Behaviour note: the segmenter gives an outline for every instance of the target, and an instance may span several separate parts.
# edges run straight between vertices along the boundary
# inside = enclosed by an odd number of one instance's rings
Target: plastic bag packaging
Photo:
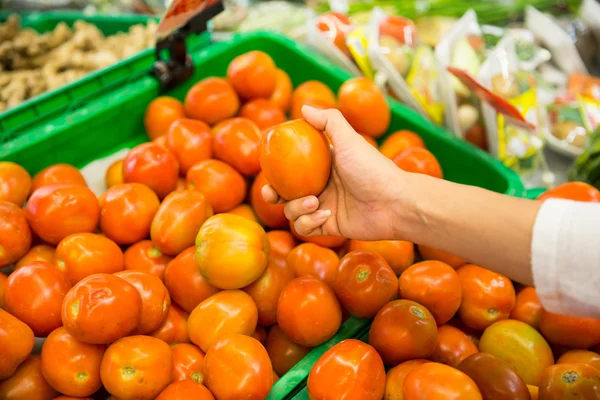
[[[580,17],[585,24],[591,31],[594,35],[597,41],[600,42],[600,4],[595,0],[583,0],[580,8],[579,13]]]

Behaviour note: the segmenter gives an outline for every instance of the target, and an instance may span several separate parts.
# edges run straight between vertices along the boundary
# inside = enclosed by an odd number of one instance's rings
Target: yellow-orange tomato
[[[107,188],[120,184],[124,183],[123,172],[123,159],[114,162],[110,165],[106,171],[105,176],[105,184]]]
[[[536,386],[531,385],[527,385],[531,398],[531,400],[538,400],[539,398],[539,388]]]
[[[335,95],[328,86],[319,81],[307,81],[298,86],[292,93],[291,102],[291,108],[290,115],[291,119],[295,119],[302,118],[302,114],[301,110],[303,105],[309,105],[316,108],[325,109],[336,108],[337,104]]]
[[[205,356],[205,353],[196,346],[188,343],[179,343],[171,346],[173,363],[174,368],[173,375],[173,380],[176,381],[191,380],[198,383],[203,383],[204,376],[203,371],[203,364]]]
[[[155,331],[148,335],[157,338],[168,344],[185,343],[190,343],[190,342],[187,330],[187,322],[188,314],[172,303],[167,313],[167,316],[161,325],[156,331]]]
[[[205,122],[189,119],[181,119],[174,122],[169,129],[167,136],[167,147],[175,156],[179,163],[181,175],[185,175],[190,168],[196,163],[212,157],[212,137],[210,128]]]
[[[151,224],[160,204],[158,197],[148,186],[137,183],[127,183],[113,186],[101,196],[99,200],[101,205],[100,227],[103,233],[109,238],[122,245],[135,243],[148,237],[150,233]]]
[[[88,186],[83,176],[79,170],[73,166],[68,164],[56,164],[46,168],[34,175],[32,183],[32,191],[35,191],[41,187],[56,184],[72,184],[86,186]]]
[[[167,386],[158,396],[155,400],[178,400],[183,399],[206,400],[215,400],[215,399],[211,392],[202,384],[189,380],[181,381],[174,382]]]
[[[227,79],[241,98],[245,99],[264,98],[269,98],[273,93],[276,83],[276,67],[271,57],[267,54],[261,51],[251,51],[234,58],[228,66],[227,75]]]
[[[447,264],[456,269],[466,264],[466,261],[449,253],[436,249],[422,245],[418,245],[418,249],[421,256],[424,260],[434,260],[441,261]]]
[[[156,193],[159,198],[163,198],[176,188],[179,174],[179,165],[174,155],[166,148],[155,143],[143,143],[133,148],[126,156],[123,163],[123,172],[124,182],[129,183],[141,183],[146,185]]]
[[[538,197],[538,200],[543,201],[552,198],[566,199],[570,200],[586,202],[600,202],[600,191],[594,187],[584,182],[567,182],[548,190]]]
[[[166,135],[171,124],[176,120],[184,117],[185,115],[183,104],[178,100],[174,98],[166,96],[161,96],[151,101],[146,109],[144,117],[144,125],[150,140]]]
[[[539,386],[539,398],[543,400],[577,400],[581,399],[590,400],[596,400],[600,399],[600,375],[597,369],[587,364],[558,364],[548,367],[543,374]]]
[[[562,355],[556,362],[558,364],[568,364],[581,363],[588,364],[596,368],[600,371],[600,354],[592,351],[582,350],[569,350]]]
[[[539,324],[541,319],[542,307],[534,287],[527,287],[520,290],[516,296],[515,305],[510,314],[510,318],[513,319],[519,320],[528,324],[537,329],[539,329]]]
[[[349,242],[348,251],[361,250],[377,253],[383,257],[390,266],[396,275],[400,275],[403,271],[414,263],[415,254],[414,251],[414,244],[406,241],[385,240],[379,241],[370,241],[350,240]]]
[[[165,135],[163,135],[153,140],[152,142],[168,150],[167,140],[167,136]]]
[[[443,173],[440,165],[435,156],[426,149],[419,147],[409,147],[395,156],[392,160],[396,165],[404,171],[423,174],[438,178],[443,178]]]
[[[277,105],[282,111],[287,112],[290,107],[290,103],[293,89],[291,80],[288,74],[284,71],[280,69],[277,69],[275,75],[275,87],[273,92],[270,98],[271,102]]]
[[[542,310],[540,325],[540,331],[550,343],[570,348],[585,349],[600,344],[600,319],[565,316]]]
[[[32,240],[32,236],[26,216],[25,212],[13,203],[6,201],[0,201],[0,268],[11,264],[17,261],[27,253],[31,245]]]
[[[132,270],[145,272],[154,275],[163,280],[165,273],[165,269],[172,258],[162,253],[159,249],[154,246],[150,240],[144,240],[129,247],[124,253],[124,270]]]
[[[288,221],[284,213],[284,204],[270,204],[263,200],[261,191],[263,186],[267,185],[268,183],[262,170],[256,177],[252,185],[250,195],[250,203],[256,212],[260,221],[266,226],[274,229],[283,228],[288,225]]]
[[[344,245],[347,241],[347,239],[341,236],[328,236],[330,235],[322,236],[310,236],[308,237],[299,235],[296,231],[294,227],[294,222],[290,220],[289,224],[290,230],[295,237],[304,242],[309,242],[318,245],[322,247],[333,248],[338,248]]]
[[[420,359],[414,359],[402,363],[389,370],[387,374],[386,381],[384,399],[402,400],[404,399],[403,392],[403,384],[407,374],[419,366],[428,362],[428,360]]]
[[[68,235],[75,233],[94,232],[98,224],[100,213],[98,201],[94,193],[85,186],[68,184],[56,184],[42,187],[34,192],[27,203],[25,210],[26,217],[32,230],[47,243],[55,245]]]
[[[271,253],[269,253],[273,256],[281,257],[285,258],[289,253],[297,244],[297,242],[294,237],[290,232],[281,230],[273,230],[266,233],[269,240]]]
[[[230,84],[224,78],[210,77],[198,82],[189,89],[184,102],[185,112],[188,117],[199,120],[211,125],[228,118],[235,116],[239,108],[239,100],[237,95]]]
[[[340,88],[338,92],[339,108],[342,113],[354,129],[361,133],[374,137],[378,137],[382,135],[387,131],[391,117],[390,109],[385,96],[379,87],[372,81],[366,78],[359,77],[347,80]]]
[[[250,205],[246,204],[240,204],[233,209],[228,212],[228,213],[236,215],[241,216],[250,220],[258,223],[260,222],[257,217],[254,210]]]
[[[270,328],[267,338],[265,347],[270,357],[274,372],[280,375],[284,375],[286,373],[296,364],[309,353],[311,349],[295,343],[276,325]]]
[[[246,182],[241,174],[228,164],[219,160],[212,159],[199,162],[192,167],[187,173],[186,178],[189,189],[193,189],[203,192],[215,213],[222,213],[227,212],[243,202],[246,195]]]
[[[461,362],[463,360],[469,356],[478,352],[477,346],[473,343],[467,335],[458,329],[450,325],[443,325],[438,328],[438,339],[437,344],[431,358],[433,361],[449,365],[456,368]]]
[[[215,343],[224,338],[233,334],[241,334],[250,336],[256,330],[258,314],[256,306],[250,296],[245,292],[238,290],[225,290],[215,294],[202,302],[192,311],[188,319],[188,329],[190,340],[204,351],[208,351]]]
[[[213,131],[213,146],[215,157],[225,162],[233,167],[245,176],[252,176],[260,171],[259,154],[262,134],[258,126],[252,120],[245,118],[234,118],[225,120],[214,126]]]
[[[51,400],[60,394],[47,383],[42,374],[40,356],[36,355],[31,355],[22,363],[19,366],[13,375],[4,380],[0,381],[0,399],[5,400]]]
[[[400,130],[392,133],[384,140],[380,148],[381,153],[388,158],[393,159],[397,155],[406,149],[413,146],[417,147],[426,148],[425,144],[419,135],[409,130]]]
[[[53,257],[53,263],[59,270],[64,271],[72,286],[87,276],[97,273],[104,273],[111,274],[117,272],[122,271],[124,267],[124,260],[122,251],[115,242],[101,235],[90,233],[82,233],[66,236],[58,245]]]
[[[432,362],[422,364],[407,374],[404,381],[403,392],[404,400],[439,399],[482,400],[482,396],[476,384],[472,379],[462,372],[446,365]]]
[[[204,222],[213,214],[212,209],[205,196],[200,191],[192,190],[181,190],[170,193],[163,201],[154,217],[151,227],[151,236],[152,242],[162,253],[173,256],[178,254],[187,248],[193,245],[196,235]]]
[[[32,189],[32,179],[29,173],[22,167],[16,163],[5,161],[0,161],[0,201],[7,201],[21,207],[28,197]]]
[[[21,258],[18,261],[15,265],[15,269],[19,268],[25,265],[38,261],[43,261],[47,262],[52,263],[53,257],[55,252],[55,248],[51,246],[42,244],[31,247],[27,253]]]
[[[125,399],[148,400],[154,399],[172,380],[172,358],[170,346],[158,339],[147,336],[130,336],[119,340],[109,346],[102,360],[101,367],[101,374],[102,382],[109,393],[119,398]]]
[[[266,99],[257,99],[250,101],[243,106],[240,111],[240,116],[248,119],[254,122],[260,130],[265,129],[286,121],[286,117],[282,109],[275,103]]]
[[[282,198],[291,200],[311,195],[317,195],[321,193],[328,181],[331,168],[331,153],[327,140],[324,135],[302,119],[298,119],[281,124],[268,130],[261,146],[260,157],[260,164],[267,180]]]
[[[311,243],[303,243],[293,249],[288,255],[286,259],[288,265],[294,272],[297,277],[306,276],[313,276],[326,283],[333,288],[334,286],[338,267],[340,260],[337,254],[333,251],[327,248]]]
[[[0,346],[3,350],[2,357],[0,357],[0,381],[11,376],[22,362],[27,359],[33,349],[34,343],[34,334],[31,328],[14,316],[0,308]]]
[[[246,218],[231,214],[217,214],[206,221],[198,233],[196,240],[196,263],[200,271],[210,284],[221,289],[238,289],[246,286],[253,282],[262,274],[266,267],[269,255],[269,242],[264,230],[258,223],[251,221]]]

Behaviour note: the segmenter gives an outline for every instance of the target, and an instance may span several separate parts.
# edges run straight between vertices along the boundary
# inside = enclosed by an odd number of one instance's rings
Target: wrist
[[[404,240],[419,243],[427,235],[430,230],[430,219],[429,206],[430,198],[427,194],[432,189],[428,189],[433,182],[439,180],[422,174],[410,173],[400,170],[398,190],[393,207],[393,231],[395,240]]]

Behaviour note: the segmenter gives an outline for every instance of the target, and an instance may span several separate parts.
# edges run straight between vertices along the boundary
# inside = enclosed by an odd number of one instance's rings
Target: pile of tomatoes
[[[285,199],[319,193],[328,180],[331,163],[327,138],[300,118],[302,105],[337,109],[372,146],[389,129],[390,111],[384,94],[370,81],[358,77],[345,82],[336,94],[320,81],[310,81],[293,88],[291,80],[266,54],[255,50],[233,59],[224,78],[210,77],[194,84],[183,101],[162,96],[149,103],[144,122],[150,141],[131,149],[124,159],[116,161],[106,170],[106,191],[96,198],[78,169],[66,164],[54,164],[32,176],[16,163],[0,162],[0,268],[9,275],[0,274],[0,399],[111,398],[118,399],[265,399],[275,381],[317,346],[333,337],[347,317],[374,318],[367,344],[351,338],[333,347],[314,365],[307,382],[311,399],[425,399],[442,392],[453,398],[527,398],[539,388],[550,399],[574,389],[599,396],[597,379],[600,355],[584,349],[600,344],[600,321],[558,316],[543,311],[533,288],[523,288],[516,293],[511,280],[452,255],[404,241],[367,242],[336,237],[300,237],[285,216],[282,204],[266,204],[260,190],[269,181]],[[442,168],[417,134],[400,130],[389,135],[378,149],[404,170],[443,178]],[[45,338],[40,352],[34,351],[34,337]],[[510,393],[504,397],[489,397],[496,393]],[[564,352],[554,367],[554,357]]]

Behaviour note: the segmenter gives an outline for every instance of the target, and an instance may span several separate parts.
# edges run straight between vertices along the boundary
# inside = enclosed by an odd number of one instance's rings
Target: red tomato
[[[405,400],[438,399],[438,398],[458,400],[482,400],[481,394],[475,382],[464,373],[446,365],[437,363],[426,363],[409,372],[404,381],[403,394]]]
[[[339,108],[342,113],[355,130],[362,133],[376,138],[382,136],[387,130],[389,126],[391,117],[390,109],[383,91],[372,81],[366,78],[358,77],[347,80],[338,90]]]
[[[44,337],[61,325],[60,311],[63,300],[71,285],[69,283],[65,275],[51,264],[44,262],[37,262],[22,267],[12,273],[8,278],[4,294],[4,304],[7,311],[28,325],[37,337]]]
[[[262,170],[256,177],[252,185],[250,195],[250,203],[254,209],[261,223],[267,227],[275,229],[287,227],[289,223],[284,213],[284,204],[271,204],[264,201],[261,191],[264,186],[268,184],[268,183]]]
[[[423,174],[438,178],[443,178],[443,173],[440,164],[434,155],[426,149],[418,147],[409,147],[395,156],[392,160],[398,167],[408,172]]]
[[[175,156],[179,163],[181,175],[185,175],[190,168],[196,163],[212,157],[212,137],[210,127],[202,121],[183,118],[174,122],[169,129],[167,136],[167,147]]]
[[[309,105],[316,108],[325,109],[336,108],[337,104],[335,95],[328,86],[319,81],[307,81],[298,86],[292,93],[291,102],[291,110],[290,115],[291,119],[297,119],[303,117],[301,110],[303,105]]]
[[[21,207],[28,197],[32,189],[32,180],[30,174],[22,167],[16,163],[5,161],[0,161],[0,189],[0,202],[5,201],[11,202],[17,206]]]
[[[4,293],[6,286],[8,277],[7,279],[7,277],[4,273],[0,272],[0,309],[3,309],[4,307]]]
[[[166,270],[168,264],[172,258],[162,253],[159,249],[154,246],[150,240],[144,240],[129,247],[124,253],[124,260],[125,270],[131,270],[145,272],[154,275],[163,280]]]
[[[437,344],[431,358],[433,361],[449,365],[456,368],[461,362],[463,360],[469,356],[478,352],[477,348],[467,335],[458,329],[450,325],[443,325],[438,328],[438,337]]]
[[[584,182],[567,182],[550,189],[538,197],[538,200],[544,201],[551,198],[565,199],[586,202],[600,202],[600,191],[594,187]]]
[[[150,233],[150,229],[152,221],[159,207],[160,202],[156,194],[146,185],[135,183],[121,184],[113,186],[100,197],[100,207],[101,211],[100,224],[101,229],[106,236],[121,245],[131,244],[147,238]]]
[[[543,400],[576,400],[580,399],[591,400],[596,400],[600,399],[600,375],[597,369],[587,364],[558,364],[549,367],[544,370],[539,387],[539,398]]]
[[[188,117],[200,120],[210,125],[215,124],[225,119],[233,117],[237,114],[239,107],[239,100],[237,95],[230,84],[224,78],[210,77],[198,82],[190,88],[186,96],[184,104],[186,114]]]
[[[262,134],[258,126],[248,118],[232,118],[221,122],[213,127],[213,146],[215,157],[225,162],[233,167],[242,174],[246,176],[252,176],[258,173],[261,167],[259,161],[260,146],[262,138]]]
[[[340,261],[335,278],[333,288],[342,305],[351,315],[361,318],[373,318],[382,307],[395,298],[397,291],[397,281],[396,276],[383,257],[375,253],[364,251],[352,251],[344,256]]]
[[[336,275],[340,260],[337,254],[328,248],[322,247],[312,243],[303,243],[293,249],[288,255],[286,259],[288,265],[294,272],[297,277],[306,276],[313,276],[326,283],[333,288],[335,283]]]
[[[275,87],[273,92],[270,98],[271,102],[277,105],[282,111],[287,112],[290,107],[290,103],[293,89],[291,80],[288,74],[284,71],[280,69],[277,69],[275,75]]]
[[[30,263],[38,261],[43,261],[47,262],[52,263],[55,251],[55,248],[51,246],[42,244],[31,247],[27,253],[22,257],[18,261],[15,265],[15,269],[19,268]]]
[[[294,342],[307,347],[315,347],[330,339],[338,330],[342,323],[341,307],[332,289],[325,283],[311,276],[296,278],[285,287],[280,296],[277,308],[277,319],[279,326]]]
[[[600,344],[600,319],[584,318],[558,315],[542,309],[540,324],[540,331],[550,343],[556,344],[570,348],[585,349]]]
[[[65,328],[61,327],[52,332],[43,344],[41,355],[41,371],[45,379],[53,388],[62,393],[70,396],[81,397],[89,396],[99,390],[102,385],[100,378],[100,364],[106,349],[105,345],[88,344],[78,341],[70,335]]]
[[[415,256],[414,251],[414,244],[406,241],[385,240],[379,241],[371,241],[349,240],[348,252],[357,250],[374,252],[382,256],[393,270],[396,275],[400,274],[407,268],[413,264]]]
[[[316,27],[325,37],[331,43],[348,57],[352,57],[351,53],[346,44],[347,35],[353,28],[347,16],[343,14],[335,12],[329,12],[319,16],[316,21]]]
[[[64,238],[72,233],[94,232],[98,224],[100,213],[98,201],[94,193],[85,186],[77,185],[64,185],[58,184],[43,187],[35,191],[29,199],[25,208],[25,214],[31,228],[41,239],[50,244],[56,245]]]
[[[1,380],[11,377],[17,368],[30,354],[34,345],[34,334],[30,327],[12,315],[0,308],[0,346],[3,350],[2,357],[0,357],[0,386],[2,385]]]
[[[70,184],[87,186],[85,179],[79,170],[74,166],[67,164],[56,164],[46,168],[34,175],[32,183],[32,192],[44,186],[59,184]]]
[[[403,400],[403,384],[407,374],[419,366],[430,361],[427,360],[419,359],[406,361],[396,366],[388,371],[386,379],[385,392],[384,398],[386,399]]]
[[[526,323],[539,330],[539,325],[542,311],[542,307],[537,295],[535,288],[530,287],[526,287],[519,292],[516,296],[515,305],[510,314],[510,318],[513,319],[519,320]]]
[[[173,370],[171,348],[164,342],[155,338],[146,336],[130,336],[119,340],[109,346],[102,360],[101,367],[101,374],[102,382],[109,393],[123,399],[152,400],[171,382]]]
[[[159,198],[163,198],[176,188],[179,174],[179,165],[174,155],[164,147],[153,143],[143,143],[133,148],[124,159],[123,168],[123,175],[125,183],[138,183],[145,184],[156,193]]]
[[[372,346],[354,339],[348,339],[339,343],[324,353],[314,365],[309,375],[307,384],[309,399],[378,400],[382,400],[385,390],[386,375],[382,359]]]
[[[429,247],[421,245],[418,245],[418,249],[421,256],[424,260],[434,260],[441,261],[449,265],[453,268],[456,269],[466,264],[465,260],[448,253]]]
[[[379,27],[379,32],[381,36],[390,36],[394,38],[402,44],[405,44],[411,46],[415,46],[417,42],[417,33],[415,24],[410,19],[397,16],[387,16],[381,23]]]
[[[255,99],[245,104],[240,111],[240,116],[248,119],[254,122],[260,130],[265,129],[284,122],[287,120],[283,110],[279,106],[279,105],[267,99]]]
[[[188,314],[186,313],[174,304],[171,304],[166,317],[161,326],[154,332],[149,335],[159,339],[169,344],[184,343],[190,343],[187,330],[187,322]]]
[[[0,201],[0,237],[2,238],[0,244],[0,268],[14,263],[24,256],[30,248],[32,240],[32,235],[25,214],[22,209],[12,203],[5,201]]]
[[[245,99],[264,98],[269,98],[273,93],[276,83],[276,67],[271,57],[267,54],[261,51],[250,51],[233,59],[229,65],[227,72],[227,79],[241,98]]]
[[[311,349],[295,343],[276,325],[270,328],[267,338],[265,347],[269,355],[274,371],[281,376],[286,373],[303,358],[309,353]]]
[[[150,140],[154,140],[159,137],[166,135],[171,124],[178,119],[183,118],[185,115],[183,104],[178,100],[174,98],[166,96],[161,96],[151,101],[146,110],[144,118],[144,125]]]
[[[388,135],[381,145],[380,150],[381,153],[388,158],[392,159],[401,152],[410,147],[417,147],[426,148],[425,144],[420,136],[413,132],[408,130],[399,130]]]
[[[189,381],[180,381],[172,383],[165,388],[156,398],[155,400],[178,400],[183,399],[206,400],[213,400],[215,399],[211,392],[206,387],[200,383]]]
[[[346,238],[339,236],[313,236],[307,237],[299,235],[296,231],[294,227],[294,221],[289,221],[290,230],[295,237],[304,242],[312,243],[318,245],[322,247],[333,248],[338,248],[342,246],[347,242]]]
[[[46,381],[43,376],[41,370],[41,365],[40,356],[36,355],[31,355],[22,363],[19,366],[13,375],[4,380],[0,381],[0,399],[5,400],[51,400],[59,395]]]
[[[172,356],[174,369],[173,374],[173,380],[178,381],[191,380],[197,383],[202,383],[204,379],[203,368],[205,353],[196,346],[191,344],[182,343],[171,346]]]
[[[591,365],[600,370],[600,354],[592,351],[580,350],[569,350],[560,357],[556,363],[559,364],[571,364],[582,363]]]
[[[58,245],[53,257],[53,264],[61,271],[65,273],[72,286],[87,276],[97,273],[105,273],[109,274],[122,271],[124,267],[124,260],[123,253],[117,244],[113,241],[101,235],[90,233],[82,233],[66,236]]]
[[[248,336],[236,334],[227,337],[214,344],[206,354],[204,365],[205,379],[206,385],[218,400],[258,399],[265,399],[271,390],[273,379],[271,362],[265,349],[257,340]]]
[[[186,178],[189,189],[193,189],[201,191],[206,197],[213,209],[215,213],[222,213],[227,212],[243,202],[246,195],[246,182],[241,174],[232,167],[224,162],[212,159],[199,162],[192,167],[188,172]]]
[[[62,323],[71,336],[80,341],[93,344],[107,344],[132,333],[139,326],[142,306],[142,300],[136,288],[125,280],[111,274],[94,274],[82,280],[70,289],[65,297],[62,306]]]
[[[271,252],[270,254],[273,256],[281,257],[285,258],[297,244],[297,242],[294,237],[290,232],[281,230],[273,230],[266,233],[269,240]]]

